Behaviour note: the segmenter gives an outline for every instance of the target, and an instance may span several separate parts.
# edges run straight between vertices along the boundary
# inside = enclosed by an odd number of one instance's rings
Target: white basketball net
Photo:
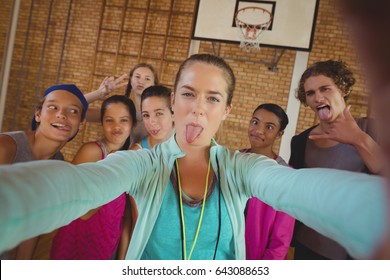
[[[253,49],[260,50],[260,42],[263,35],[263,31],[268,29],[272,21],[272,17],[270,12],[262,8],[258,7],[246,7],[238,10],[235,16],[235,20],[240,39],[240,46],[242,49],[249,50]]]

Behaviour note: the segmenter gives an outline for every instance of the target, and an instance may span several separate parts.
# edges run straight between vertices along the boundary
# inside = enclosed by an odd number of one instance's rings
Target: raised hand
[[[360,129],[350,112],[350,105],[343,110],[343,115],[338,118],[326,128],[323,134],[310,135],[309,138],[313,140],[333,140],[341,143],[353,145],[357,150],[366,165],[371,172],[375,174],[379,174],[383,168],[383,164],[379,159],[382,153],[382,151],[378,144],[374,141],[372,137]]]
[[[109,93],[127,85],[128,83],[127,81],[123,81],[129,76],[126,74],[124,74],[119,77],[115,79],[113,76],[107,77],[106,76],[99,87],[98,91],[101,93],[101,98],[102,98],[106,97]]]
[[[128,82],[124,80],[129,76],[126,74],[124,74],[119,77],[115,79],[113,76],[109,77],[105,77],[104,79],[97,90],[85,94],[85,97],[89,104],[97,100],[102,99],[107,96],[107,95],[113,91],[122,87],[126,86]],[[87,116],[89,121],[95,121],[95,117]]]

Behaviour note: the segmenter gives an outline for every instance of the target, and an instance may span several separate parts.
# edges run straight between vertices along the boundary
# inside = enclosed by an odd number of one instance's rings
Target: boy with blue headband
[[[46,90],[36,108],[32,122],[32,131],[17,131],[0,133],[0,164],[11,164],[21,162],[50,159],[59,160],[64,160],[61,150],[65,144],[74,138],[82,127],[88,107],[88,103],[80,89],[76,86],[72,84],[54,85]],[[31,259],[40,236],[26,240],[16,247],[16,259]],[[7,252],[1,255],[1,259],[6,259],[11,258],[13,254]]]

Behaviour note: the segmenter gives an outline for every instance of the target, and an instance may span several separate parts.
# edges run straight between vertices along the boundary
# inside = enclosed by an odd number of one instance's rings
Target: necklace
[[[209,173],[210,175],[211,163],[209,158],[206,180],[205,185],[205,191],[204,193],[202,207],[200,215],[196,232],[194,240],[189,254],[187,259],[186,238],[185,225],[184,212],[182,198],[182,192],[180,178],[179,167],[177,159],[176,158],[177,180],[178,180],[179,196],[180,212],[182,228],[182,237],[183,235],[182,241],[183,251],[184,260],[190,260],[191,257],[196,244],[200,229],[202,222],[206,200],[207,193],[208,189]]]

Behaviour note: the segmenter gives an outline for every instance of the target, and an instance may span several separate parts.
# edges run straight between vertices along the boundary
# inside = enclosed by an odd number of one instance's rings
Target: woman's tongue
[[[203,128],[199,126],[191,125],[187,125],[186,128],[186,140],[188,143],[192,143],[201,133],[203,130]]]
[[[329,120],[330,116],[330,108],[327,106],[325,106],[325,107],[318,109],[317,113],[320,120],[325,121]]]

